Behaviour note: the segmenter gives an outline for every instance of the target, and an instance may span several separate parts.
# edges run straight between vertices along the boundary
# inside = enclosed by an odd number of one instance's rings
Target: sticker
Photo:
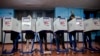
[[[98,21],[94,21],[94,24],[98,26],[100,26],[100,22]]]
[[[77,25],[81,24],[79,23],[81,22],[76,22]]]
[[[75,23],[78,24],[76,25],[82,26],[82,22],[80,21]]]
[[[11,21],[5,21],[5,25],[8,26],[12,25],[11,24]]]
[[[28,17],[23,17],[23,21],[25,22],[29,22],[30,20],[30,18]]]
[[[44,25],[49,26],[49,20],[45,19],[44,21]]]
[[[63,26],[65,26],[65,20],[60,20],[60,24]]]

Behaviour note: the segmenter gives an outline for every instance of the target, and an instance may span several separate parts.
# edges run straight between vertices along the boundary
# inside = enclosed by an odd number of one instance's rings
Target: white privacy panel
[[[53,37],[54,36],[50,33],[47,33],[47,42],[50,43],[52,41]]]
[[[74,19],[68,22],[68,26],[69,32],[76,31],[83,31],[84,30],[84,26],[83,19],[79,18],[74,18]]]
[[[83,37],[82,32],[77,32],[76,35],[76,41],[77,39],[80,43],[81,42],[83,41]]]
[[[40,17],[42,18],[38,18],[36,22],[36,32],[39,32],[44,30],[47,31],[53,31],[52,26],[53,19],[52,18],[44,17]]]
[[[5,43],[12,43],[11,38],[11,33],[8,33],[6,34]],[[3,41],[4,39],[4,35],[5,33],[3,31]]]
[[[64,41],[69,41],[69,37],[68,33],[64,33]]]
[[[22,32],[23,31],[30,30],[34,32],[35,32],[35,30],[36,26],[35,28],[36,19],[32,19],[31,17],[22,17],[22,19],[21,24],[22,22],[21,27]]]
[[[54,20],[54,26],[53,24],[54,28],[54,32],[61,30],[66,31],[68,30],[67,27],[68,29],[67,24],[67,19],[56,18],[58,19]]]
[[[84,20],[84,32],[96,30],[100,30],[100,19],[86,19],[88,20]]]
[[[19,24],[18,20],[12,17],[4,17],[3,20],[3,31],[12,31],[19,32],[21,30],[19,28]]]

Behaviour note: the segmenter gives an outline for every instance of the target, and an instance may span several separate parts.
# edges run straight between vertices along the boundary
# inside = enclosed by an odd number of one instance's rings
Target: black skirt
[[[34,39],[34,35],[35,36],[33,32],[26,32],[25,38],[28,39]]]
[[[11,40],[20,39],[19,33],[15,32],[11,32]]]

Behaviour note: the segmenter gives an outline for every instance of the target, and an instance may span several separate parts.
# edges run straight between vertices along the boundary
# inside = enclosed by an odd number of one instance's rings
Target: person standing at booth
[[[18,41],[20,38],[19,33],[17,32],[13,32],[12,30],[11,35],[11,39],[13,43],[13,49],[11,49],[15,52],[18,51]]]
[[[87,49],[87,38],[88,40],[88,45],[91,50],[92,46],[92,41],[91,36],[91,32],[84,32],[84,39],[83,37],[84,41],[85,49]]]
[[[30,31],[27,31],[25,35],[26,41],[27,42],[26,46],[27,50],[29,47],[29,43],[30,41],[32,46],[32,43],[34,41],[32,41],[34,38],[34,32]]]
[[[77,45],[76,44],[76,32],[69,32],[69,37],[71,49],[76,49]],[[71,15],[69,19],[68,18],[68,22],[75,18],[75,16],[72,12]]]
[[[29,30],[30,31],[26,31],[25,37],[26,39],[26,43],[27,41],[26,46],[26,47],[28,51],[30,44],[29,46],[29,42],[31,42],[31,46],[33,41],[31,40],[33,40],[35,35],[34,32],[33,32]],[[27,17],[32,18],[29,14]],[[31,47],[32,49],[32,46]]]
[[[47,45],[47,35],[45,31],[40,31],[42,32],[39,32],[41,42],[43,43],[44,42],[45,44],[45,50],[49,51],[48,50]],[[43,40],[44,40],[44,41],[43,41]]]
[[[64,32],[62,31],[57,31],[56,34],[57,36],[58,48],[60,48],[60,44],[61,44],[63,49],[65,49],[64,40]],[[57,17],[61,19],[61,16],[59,16]]]

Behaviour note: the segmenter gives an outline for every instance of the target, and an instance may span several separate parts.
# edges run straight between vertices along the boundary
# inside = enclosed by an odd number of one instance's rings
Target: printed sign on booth
[[[65,20],[61,19],[60,20],[60,24],[63,26],[65,26]]]

